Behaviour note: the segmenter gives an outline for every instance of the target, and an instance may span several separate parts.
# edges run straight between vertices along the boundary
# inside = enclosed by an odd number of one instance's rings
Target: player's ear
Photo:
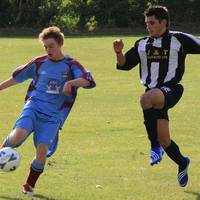
[[[63,45],[63,43],[58,43],[58,44],[60,47],[60,49]]]
[[[167,21],[168,20],[164,19],[161,21],[161,25],[162,23],[166,28],[167,26]]]

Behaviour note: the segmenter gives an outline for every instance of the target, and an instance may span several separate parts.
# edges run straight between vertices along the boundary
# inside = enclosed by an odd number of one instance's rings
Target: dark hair
[[[60,44],[63,45],[64,41],[64,35],[58,27],[54,26],[50,27],[43,29],[41,33],[39,34],[39,38],[42,43],[44,39],[45,40],[51,38],[55,39],[59,45]]]
[[[163,6],[154,6],[147,8],[144,12],[144,16],[147,17],[151,16],[155,16],[155,18],[159,20],[160,23],[163,19],[165,19],[167,20],[167,28],[169,25],[169,13],[167,8]]]

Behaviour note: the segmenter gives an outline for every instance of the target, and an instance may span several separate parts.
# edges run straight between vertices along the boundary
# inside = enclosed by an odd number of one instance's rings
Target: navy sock
[[[148,136],[149,139],[151,143],[151,147],[156,147],[160,146],[160,145],[157,138],[157,111],[153,108],[148,108],[150,109],[143,110],[144,118],[144,122]]]
[[[168,156],[178,165],[179,165],[180,169],[184,169],[186,167],[187,163],[184,156],[181,153],[178,146],[175,142],[171,140],[171,144],[166,148],[164,149]]]
[[[34,188],[37,181],[39,177],[42,173],[44,169],[44,164],[37,163],[35,160],[33,160],[31,166],[30,165],[30,170],[29,175],[26,182],[27,183],[32,187]]]

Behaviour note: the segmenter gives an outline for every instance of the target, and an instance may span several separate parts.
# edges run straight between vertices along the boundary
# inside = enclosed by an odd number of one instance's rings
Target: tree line
[[[165,6],[169,9],[172,23],[176,24],[189,23],[194,23],[199,24],[200,18],[200,0],[129,0],[0,0],[0,27],[3,28],[15,27],[17,28],[21,27],[36,28],[44,27],[52,25],[56,25],[69,32],[77,30],[82,30],[93,31],[103,27],[108,28],[129,28],[144,25],[144,21],[143,12],[146,7],[153,5],[161,5]]]

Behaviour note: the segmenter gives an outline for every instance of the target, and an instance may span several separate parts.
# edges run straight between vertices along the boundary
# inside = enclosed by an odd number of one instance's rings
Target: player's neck
[[[159,38],[164,36],[167,31],[168,33],[168,28],[165,28],[161,30],[160,33],[156,34],[158,35],[152,36],[155,38]]]
[[[64,59],[64,55],[61,53],[57,55],[55,55],[55,56],[50,58],[50,60],[55,61],[53,62],[57,62]]]

